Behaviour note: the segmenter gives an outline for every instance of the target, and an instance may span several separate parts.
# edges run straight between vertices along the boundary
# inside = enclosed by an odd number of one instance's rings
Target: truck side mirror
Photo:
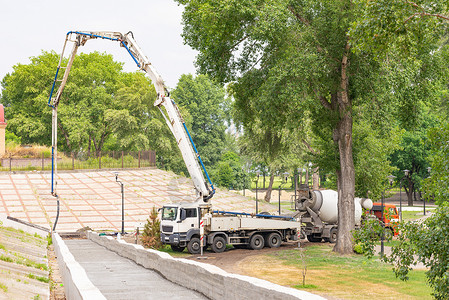
[[[186,211],[185,209],[181,209],[180,214],[180,220],[182,221],[186,219]]]

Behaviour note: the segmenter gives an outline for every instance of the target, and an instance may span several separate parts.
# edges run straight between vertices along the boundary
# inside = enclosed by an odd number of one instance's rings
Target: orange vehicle
[[[398,227],[397,225],[399,221],[399,214],[397,209],[395,205],[391,204],[384,204],[384,211],[383,220],[382,219],[382,204],[380,203],[373,203],[373,206],[369,213],[376,216],[378,220],[385,222],[384,223],[386,228],[389,228],[394,236],[398,236]]]

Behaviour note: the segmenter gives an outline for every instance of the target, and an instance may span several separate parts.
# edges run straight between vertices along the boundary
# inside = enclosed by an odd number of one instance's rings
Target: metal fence
[[[149,150],[144,151],[115,151],[94,153],[80,152],[58,153],[57,164],[59,170],[92,169],[131,168],[156,167],[156,155],[155,151]],[[1,165],[0,170],[1,171],[52,170],[52,162],[50,157],[47,157],[43,154],[41,158],[27,158],[3,157],[0,161]]]

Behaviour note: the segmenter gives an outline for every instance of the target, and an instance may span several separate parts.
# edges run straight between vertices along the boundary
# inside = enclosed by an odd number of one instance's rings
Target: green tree
[[[321,141],[316,149],[329,164],[319,166],[335,172],[339,195],[339,233],[335,250],[340,253],[353,253],[351,231],[354,227],[355,169],[353,151],[353,126],[354,108],[363,103],[376,101],[377,115],[388,114],[389,97],[381,97],[379,90],[384,81],[380,76],[381,64],[363,53],[353,53],[349,28],[358,13],[350,1],[321,1],[279,0],[275,1],[225,0],[210,2],[195,0],[177,0],[186,7],[183,16],[185,41],[199,52],[197,63],[200,72],[205,73],[222,82],[234,81],[233,88],[237,107],[246,115],[249,124],[255,112],[259,120],[263,120],[263,130],[269,129],[275,133],[292,128],[300,129],[305,120],[312,120],[315,136]],[[383,135],[388,136],[389,129]]]
[[[430,146],[430,156],[429,158],[431,166],[431,171],[430,178],[426,179],[424,184],[425,188],[425,196],[428,200],[433,198],[438,204],[449,202],[449,128],[449,124],[446,120],[442,121],[441,125],[428,131],[428,135]]]
[[[199,75],[195,77],[191,75],[182,75],[176,87],[172,92],[172,97],[178,105],[185,108],[189,113],[191,117],[191,121],[186,124],[205,165],[208,166],[214,166],[220,159],[223,152],[226,126],[224,110],[227,103],[224,88],[215,84],[205,75]]]
[[[58,138],[61,148],[66,151],[93,150],[98,154],[110,138],[114,143],[110,143],[115,149],[128,150],[146,149],[150,148],[151,122],[160,113],[153,107],[152,102],[156,95],[150,81],[141,73],[126,73],[122,71],[122,63],[114,62],[111,55],[101,54],[97,52],[87,54],[81,54],[76,57],[58,109]],[[22,143],[33,143],[49,145],[51,141],[51,110],[47,106],[48,97],[58,60],[58,56],[52,52],[43,52],[40,56],[31,58],[31,63],[27,65],[17,64],[14,68],[14,73],[6,75],[2,82],[2,102],[7,105],[6,113],[9,122],[8,126],[11,131],[22,138]]]
[[[11,132],[6,129],[5,132],[5,143],[8,144],[10,142],[12,142],[18,145],[22,144],[21,143],[21,138],[17,136],[12,132]]]
[[[8,130],[13,133],[22,138],[22,143],[27,144],[33,144],[31,143],[51,145],[51,110],[46,108],[49,92],[57,65],[58,57],[56,53],[52,52],[43,52],[40,56],[30,58],[30,64],[18,64],[13,67],[13,72],[5,76],[2,80],[2,86],[1,101],[5,106],[5,116],[8,121]]]
[[[429,268],[426,274],[428,282],[433,289],[433,296],[437,299],[449,299],[449,278],[448,274],[449,258],[449,239],[447,233],[449,229],[449,206],[445,203],[439,207],[433,215],[422,222],[410,222],[403,224],[400,229],[401,233],[399,236],[399,245],[392,247],[392,253],[386,260],[394,265],[395,275],[403,280],[408,280],[408,273],[412,270],[412,266],[418,262]]]
[[[213,175],[213,181],[220,186],[239,190],[250,186],[249,178],[249,174],[244,171],[242,162],[238,154],[229,150],[228,152],[224,153],[223,154]]]

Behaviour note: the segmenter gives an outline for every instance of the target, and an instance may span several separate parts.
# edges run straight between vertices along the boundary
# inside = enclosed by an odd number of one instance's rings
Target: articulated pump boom
[[[296,240],[302,224],[294,219],[277,216],[254,216],[243,213],[219,212],[211,210],[210,198],[214,195],[215,190],[206,171],[176,104],[170,97],[161,77],[156,71],[142,51],[137,45],[131,33],[123,34],[116,32],[86,32],[70,31],[67,35],[59,62],[48,103],[52,110],[52,195],[59,199],[56,191],[57,183],[57,167],[56,163],[57,151],[57,108],[78,48],[91,39],[104,39],[119,42],[129,53],[139,68],[148,74],[157,92],[157,98],[154,105],[158,107],[175,138],[197,193],[197,201],[193,203],[181,203],[165,205],[162,209],[161,224],[161,242],[170,244],[173,250],[182,251],[186,246],[190,253],[199,253],[209,245],[214,252],[223,252],[226,248],[226,244],[231,244],[235,246],[248,246],[254,249],[260,249],[267,245],[271,247],[279,247],[283,241]],[[73,42],[73,47],[67,62],[63,56],[68,42]],[[66,68],[61,80],[58,79],[59,70]],[[200,165],[201,164],[209,182],[205,181]],[[57,215],[53,230],[55,230],[58,217]],[[53,98],[53,93],[58,83],[55,96]],[[62,67],[63,61],[67,65]]]
[[[154,86],[157,93],[157,98],[153,105],[158,107],[176,140],[189,173],[192,179],[197,195],[197,201],[200,207],[210,207],[209,199],[215,194],[215,190],[206,171],[196,148],[187,129],[184,121],[175,102],[169,97],[169,93],[161,77],[137,44],[131,32],[124,34],[117,32],[89,32],[71,31],[67,33],[66,37],[48,102],[48,104],[52,109],[52,181],[51,192],[56,198],[57,176],[57,110],[60,99],[68,78],[77,51],[80,46],[84,46],[87,41],[93,39],[104,39],[119,42],[121,47],[125,48],[131,56],[138,68],[146,72],[149,76]],[[64,54],[68,42],[73,42],[73,47],[65,66],[61,65],[65,63]],[[61,69],[66,69],[61,80],[58,79],[58,74]],[[206,182],[199,164],[201,164],[209,182]],[[53,98],[53,93],[59,82],[55,96]],[[165,107],[165,112],[161,109]]]

